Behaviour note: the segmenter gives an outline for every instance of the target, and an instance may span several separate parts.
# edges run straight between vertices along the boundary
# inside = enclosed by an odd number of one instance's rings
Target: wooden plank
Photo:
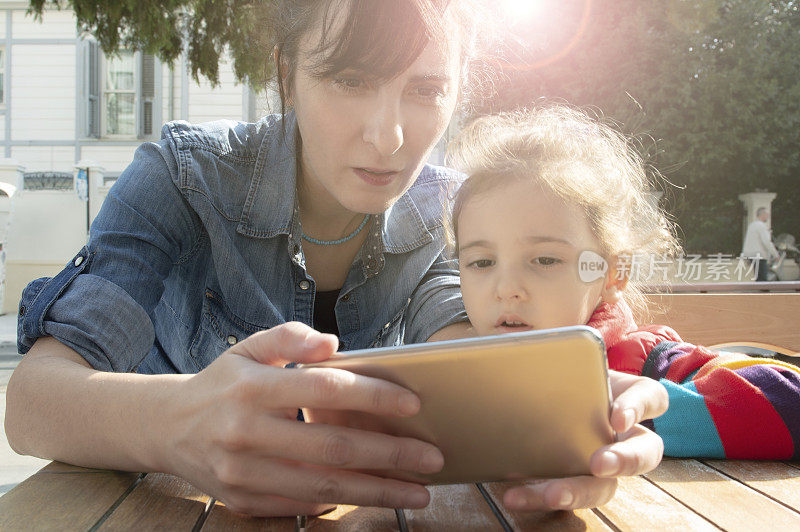
[[[160,473],[150,473],[144,479],[98,529],[102,531],[117,530],[190,530],[203,514],[209,497],[178,477]]]
[[[296,517],[258,518],[250,517],[230,511],[221,502],[215,502],[208,517],[201,528],[201,532],[218,531],[233,531],[237,532],[262,531],[270,532],[274,531],[279,532],[283,531],[290,532],[295,531]]]
[[[753,530],[762,529],[768,522],[770,528],[776,530],[800,530],[800,514],[783,506],[767,497],[695,460],[664,460],[659,467],[645,476],[671,495],[719,527],[728,530]]]
[[[38,471],[44,473],[108,473],[108,470],[100,469],[86,468],[60,462],[54,461],[48,464]]]
[[[318,531],[339,530],[397,530],[398,526],[396,515],[394,510],[383,508],[360,507],[344,505],[339,505],[334,510],[321,515],[307,518],[306,529]],[[236,531],[295,531],[296,517],[254,518],[231,512],[223,504],[216,502],[202,528],[202,532],[235,530]]]
[[[800,511],[800,469],[778,462],[748,461],[709,460],[704,462],[708,465],[746,484],[754,489],[799,511]]]
[[[510,488],[524,484],[527,482],[496,482],[482,484],[486,489],[505,518],[514,530],[548,530],[567,531],[572,530],[607,531],[611,530],[592,510],[584,509],[572,511],[513,512],[504,508],[502,504],[503,495]]]
[[[0,530],[25,530],[32,529],[41,530],[90,529],[105,513],[136,481],[140,474],[136,473],[88,469],[53,462],[18,485],[0,498]]]
[[[478,531],[498,530],[502,531],[503,527],[487,503],[474,484],[458,484],[460,485],[428,486],[431,496],[431,501],[427,508],[415,510],[404,510],[405,515],[409,530],[419,532],[452,529],[464,531],[474,530]]]
[[[771,282],[731,282],[709,283],[680,283],[668,285],[649,285],[644,287],[644,291],[648,293],[694,293],[717,292],[733,293],[786,292],[793,292],[800,291],[800,281],[775,281]]]
[[[704,345],[737,341],[755,341],[773,344],[800,352],[800,335],[797,329],[797,318],[800,314],[800,293],[768,293],[764,294],[653,294],[649,296],[653,304],[649,305],[651,313],[646,322],[668,325],[676,330],[684,340]]]
[[[334,530],[338,531],[361,530],[399,530],[397,518],[394,510],[385,508],[367,507],[360,507],[345,505],[339,505],[335,510],[315,517],[308,517],[306,530],[323,531]]]
[[[695,531],[718,530],[713,525],[669,495],[642,477],[624,477],[619,479],[618,489],[614,498],[598,510],[608,521],[621,530],[690,530]]]

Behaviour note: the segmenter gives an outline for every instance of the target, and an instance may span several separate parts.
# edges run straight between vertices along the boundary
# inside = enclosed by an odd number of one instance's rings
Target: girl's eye
[[[491,267],[495,262],[489,259],[479,259],[469,263],[467,266],[471,268],[480,269]]]
[[[427,100],[435,100],[444,96],[445,95],[444,90],[438,87],[434,86],[421,86],[414,89],[414,95]]]
[[[554,266],[563,262],[563,260],[553,257],[542,256],[544,257],[536,257],[533,261],[536,265],[548,267],[549,266]]]

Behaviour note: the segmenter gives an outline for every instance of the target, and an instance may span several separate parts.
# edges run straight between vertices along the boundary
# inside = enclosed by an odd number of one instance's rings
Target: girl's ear
[[[609,260],[609,266],[604,283],[603,289],[601,293],[601,297],[602,301],[612,305],[619,302],[628,283],[630,271],[627,269],[618,269],[618,255]]]

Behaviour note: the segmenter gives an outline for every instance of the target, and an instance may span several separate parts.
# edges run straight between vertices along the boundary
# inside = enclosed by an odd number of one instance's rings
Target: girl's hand
[[[619,441],[600,449],[593,454],[590,465],[592,472],[595,476],[587,476],[549,480],[510,489],[504,494],[503,503],[509,510],[544,510],[590,508],[605,504],[613,497],[617,484],[616,477],[642,474],[652,470],[660,463],[663,452],[663,443],[660,437],[636,423],[662,415],[668,407],[668,398],[665,388],[656,381],[648,378],[610,371],[612,393],[614,398],[611,415],[611,425],[619,435]]]
[[[188,480],[196,487],[225,503],[231,510],[254,515],[290,515],[319,513],[338,503],[368,506],[419,508],[427,505],[430,497],[424,486],[370,475],[369,470],[402,470],[417,473],[433,473],[443,467],[443,456],[436,447],[420,441],[342,427],[297,422],[297,407],[324,408],[330,410],[356,410],[380,415],[411,416],[420,409],[419,399],[406,389],[387,382],[333,369],[283,369],[288,362],[310,363],[327,359],[338,349],[336,336],[319,333],[301,323],[289,323],[253,335],[225,352],[207,368],[186,381],[177,391],[173,404],[181,405],[164,430],[171,450],[164,469]]]

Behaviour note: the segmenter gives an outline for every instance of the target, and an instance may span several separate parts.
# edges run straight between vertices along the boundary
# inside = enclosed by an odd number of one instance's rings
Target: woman
[[[296,423],[298,406],[365,411],[385,415],[412,416],[419,408],[418,397],[392,384],[337,371],[285,369],[286,364],[324,360],[337,350],[467,336],[469,331],[458,290],[457,268],[442,257],[441,191],[454,179],[452,172],[423,165],[453,114],[469,61],[474,13],[466,0],[338,1],[285,0],[276,4],[276,61],[280,87],[291,112],[253,124],[167,125],[161,142],[143,145],[112,191],[93,225],[90,242],[59,276],[30,283],[20,307],[20,350],[27,353],[8,384],[6,427],[10,445],[19,452],[92,467],[165,472],[181,476],[237,511],[258,515],[315,514],[335,503],[413,508],[426,505],[430,497],[423,486],[372,476],[368,470],[395,469],[432,473],[443,465],[440,450],[424,442],[343,428]],[[593,457],[594,477],[566,479],[509,490],[504,503],[513,509],[574,508],[602,504],[614,493],[615,476],[652,470],[660,458],[660,440],[634,423],[664,411],[666,394],[647,380],[615,375],[613,424],[626,437]]]

